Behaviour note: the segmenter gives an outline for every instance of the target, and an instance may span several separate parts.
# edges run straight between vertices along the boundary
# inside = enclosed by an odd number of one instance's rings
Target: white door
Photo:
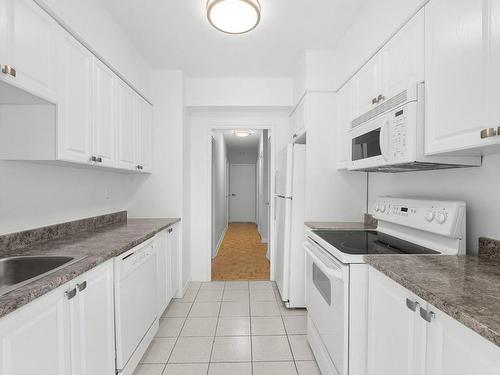
[[[94,115],[93,132],[93,155],[99,158],[98,164],[103,166],[114,167],[115,163],[115,154],[116,114],[117,110],[116,93],[116,83],[117,77],[112,71],[96,58],[94,58],[93,73],[93,86],[94,90],[93,101],[93,111]]]
[[[67,375],[71,373],[71,361],[69,329],[69,304],[64,292],[69,288],[66,284],[11,313],[0,320],[0,374],[5,375]]]
[[[166,267],[168,266],[167,255],[167,232],[164,230],[156,235],[154,239],[154,245],[157,257],[157,276],[158,312],[158,316],[162,315],[168,304],[171,297],[169,294],[169,280],[170,270]]]
[[[500,349],[495,345],[463,325],[459,322],[428,304],[427,310],[434,312],[434,317],[427,325],[427,342],[426,375],[468,375],[472,374],[491,375],[496,375],[500,374]]]
[[[138,149],[137,151],[138,163],[141,167],[141,171],[150,173],[152,165],[152,106],[136,94],[138,102],[138,128],[137,132],[138,138]]]
[[[168,254],[167,252],[169,258],[168,263],[169,268],[168,269],[170,294],[170,298],[175,298],[179,292],[180,286],[180,269],[181,269],[179,241],[180,241],[179,234],[178,226],[175,225],[167,229],[167,244]]]
[[[369,111],[377,105],[375,101],[381,93],[381,85],[380,81],[381,71],[381,58],[378,54],[363,66],[353,79],[354,79],[356,91],[355,102],[355,109],[354,118]]]
[[[424,81],[424,45],[425,27],[424,10],[422,10],[410,20],[383,48],[381,52],[382,66],[382,75],[381,79],[382,85],[382,94],[387,100],[405,90],[411,85]]]
[[[32,0],[2,0],[8,7],[2,9],[7,12],[5,21],[7,22],[6,33],[1,38],[6,38],[7,56],[2,56],[0,64],[12,66],[16,71],[16,77],[5,74],[0,74],[1,78],[23,88],[27,91],[50,100],[55,100],[56,85],[55,80],[55,36],[56,30],[60,30],[55,21]]]
[[[293,145],[289,144],[283,149],[279,152],[277,164],[277,168],[275,174],[275,195],[286,197],[292,197],[292,185],[293,153]]]
[[[120,168],[133,170],[137,169],[136,159],[137,139],[136,131],[137,117],[137,106],[135,94],[130,87],[120,80],[118,80],[117,84],[118,108],[117,113],[118,117],[117,126],[117,167]]]
[[[230,170],[230,222],[256,222],[256,172],[255,165],[231,165]]]
[[[426,303],[412,293],[374,269],[370,267],[369,272],[368,330],[367,375],[422,375],[425,370],[425,321],[419,317],[420,307],[425,307]]]
[[[425,104],[425,119],[426,153],[432,154],[469,148],[481,143],[480,131],[488,126],[487,105],[488,101],[486,88],[487,74],[484,41],[483,9],[484,0],[432,0],[425,6],[425,79],[426,83]]]
[[[90,52],[68,33],[62,30],[58,35],[58,48],[57,52],[58,70],[58,117],[57,121],[58,131],[58,159],[63,160],[84,163],[89,163],[91,154],[92,102],[92,63],[93,57]]]
[[[277,284],[282,300],[287,301],[289,297],[290,246],[291,214],[291,208],[292,204],[290,199],[281,197],[275,197],[275,210],[276,214],[275,225],[275,243],[274,266],[274,278]]]
[[[103,264],[80,276],[70,283],[70,289],[76,288],[76,295],[70,300],[71,324],[72,375],[93,375],[97,374],[110,375],[115,375],[115,352],[113,278],[113,260],[109,260]]]

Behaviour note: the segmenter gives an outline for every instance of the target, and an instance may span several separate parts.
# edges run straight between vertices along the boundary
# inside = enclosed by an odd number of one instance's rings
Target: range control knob
[[[384,213],[386,211],[386,207],[383,203],[380,207],[380,212]]]
[[[446,213],[442,212],[439,212],[436,216],[436,221],[440,224],[446,223],[447,217]]]
[[[432,222],[435,216],[435,213],[432,211],[427,211],[425,215],[425,219],[429,222]]]

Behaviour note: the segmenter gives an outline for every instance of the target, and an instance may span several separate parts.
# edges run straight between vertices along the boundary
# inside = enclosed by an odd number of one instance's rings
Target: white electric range
[[[415,255],[432,254],[461,255],[465,253],[466,206],[464,202],[405,198],[382,197],[377,199],[372,211],[374,218],[378,220],[377,230],[320,230],[306,229],[306,240],[303,245],[306,253],[306,301],[308,312],[308,339],[323,375],[360,375],[366,373],[366,349],[368,286],[368,268],[363,259],[365,255]]]

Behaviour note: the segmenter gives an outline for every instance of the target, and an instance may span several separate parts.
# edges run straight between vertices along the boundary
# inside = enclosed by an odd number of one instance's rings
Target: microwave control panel
[[[406,108],[402,108],[390,113],[388,120],[390,132],[390,156],[392,160],[398,160],[406,158],[407,142],[407,118]]]

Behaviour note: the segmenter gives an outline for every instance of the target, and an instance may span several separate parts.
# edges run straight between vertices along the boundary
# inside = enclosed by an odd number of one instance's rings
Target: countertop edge
[[[103,255],[91,260],[92,256],[85,257],[77,262],[62,268],[61,269],[42,278],[11,292],[19,291],[23,288],[27,288],[24,297],[19,297],[13,302],[3,304],[1,300],[3,296],[8,296],[8,293],[0,297],[0,319],[61,286],[105,262],[122,254],[140,244],[152,238],[158,233],[180,222],[181,218],[162,218],[159,220],[169,220],[169,222],[161,225],[142,236],[135,239],[124,246],[111,249]],[[29,287],[40,281],[46,282],[46,286],[39,286],[32,292]],[[131,218],[127,220],[131,222],[143,220],[152,220],[150,219]],[[86,261],[89,262],[83,268],[82,263]]]
[[[364,258],[365,262],[394,281],[415,294],[427,302],[475,332],[495,345],[500,347],[500,333],[493,330],[486,325],[478,321],[468,314],[461,311],[460,307],[450,304],[430,291],[417,285],[400,274],[393,271],[384,265],[377,262],[376,257],[370,256],[365,256]]]

